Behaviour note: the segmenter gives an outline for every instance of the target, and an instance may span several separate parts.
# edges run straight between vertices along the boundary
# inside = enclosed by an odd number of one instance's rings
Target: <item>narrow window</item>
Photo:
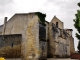
[[[58,29],[58,22],[56,22],[56,26]]]
[[[12,42],[11,47],[13,47],[13,43]]]

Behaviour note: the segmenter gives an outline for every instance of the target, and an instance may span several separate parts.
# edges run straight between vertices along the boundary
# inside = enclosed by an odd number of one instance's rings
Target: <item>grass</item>
[[[8,46],[4,47],[0,49],[0,57],[9,58],[20,58],[21,56],[21,46],[19,45],[15,45],[14,47]]]

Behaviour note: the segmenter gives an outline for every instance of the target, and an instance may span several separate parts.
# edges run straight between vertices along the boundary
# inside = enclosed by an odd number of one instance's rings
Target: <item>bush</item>
[[[20,58],[21,56],[21,46],[19,45],[15,45],[14,47],[8,46],[4,47],[0,49],[0,57],[11,58]]]

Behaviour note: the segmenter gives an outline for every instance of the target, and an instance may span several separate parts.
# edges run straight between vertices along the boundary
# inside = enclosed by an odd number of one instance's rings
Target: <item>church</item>
[[[71,54],[75,52],[74,43],[74,39],[72,35],[72,31],[74,30],[70,29],[64,29],[64,23],[61,21],[55,16],[54,15],[53,19],[49,22],[45,20],[46,14],[44,14],[40,12],[34,12],[30,13],[17,13],[12,16],[8,21],[6,16],[4,19],[4,24],[0,26],[0,56],[7,58],[21,58],[25,60],[34,59],[38,60],[38,59],[42,60],[43,58],[43,60],[49,58],[65,58],[70,57]]]

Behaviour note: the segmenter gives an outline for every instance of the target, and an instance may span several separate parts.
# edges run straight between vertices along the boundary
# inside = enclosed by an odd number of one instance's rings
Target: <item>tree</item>
[[[76,28],[78,32],[76,34],[77,39],[79,40],[78,45],[78,47],[77,47],[79,51],[78,51],[80,54],[80,10],[77,10],[77,13],[75,15],[76,19],[74,19],[74,23],[75,21],[74,26]],[[80,1],[78,4],[79,8],[80,6]]]

